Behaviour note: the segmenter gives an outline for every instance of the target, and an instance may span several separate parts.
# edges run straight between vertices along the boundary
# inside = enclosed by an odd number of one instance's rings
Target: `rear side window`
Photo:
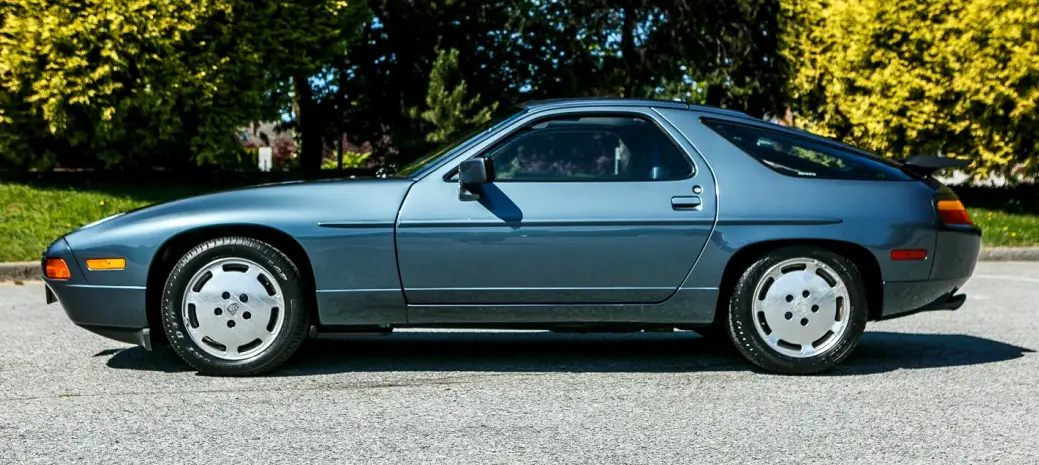
[[[838,145],[816,142],[810,139],[754,126],[718,120],[702,119],[703,123],[735,146],[775,171],[789,176],[815,178],[854,180],[882,180],[903,181],[913,179],[895,165],[886,163],[849,150],[841,149]]]

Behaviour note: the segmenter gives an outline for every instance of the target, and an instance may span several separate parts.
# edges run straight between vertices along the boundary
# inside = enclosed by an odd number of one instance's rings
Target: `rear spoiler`
[[[971,160],[967,160],[952,158],[935,156],[918,155],[911,156],[902,161],[903,169],[923,177],[927,177],[940,170],[948,168],[964,167],[971,164]]]

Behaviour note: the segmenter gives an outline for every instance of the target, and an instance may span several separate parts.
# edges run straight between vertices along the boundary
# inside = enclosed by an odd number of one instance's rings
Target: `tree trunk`
[[[313,90],[305,76],[297,76],[293,79],[297,103],[297,112],[296,117],[297,127],[301,135],[301,150],[299,151],[300,167],[304,172],[315,172],[321,169],[323,153],[323,139],[320,132],[319,116],[317,112],[317,107],[313,94]]]
[[[716,83],[708,85],[705,97],[705,104],[711,106],[721,107],[722,105],[725,94],[725,89],[723,85]]]
[[[345,59],[345,55],[340,55],[336,61],[336,67],[338,71],[338,79],[337,88],[335,96],[335,105],[336,111],[334,124],[336,132],[337,154],[337,169],[341,171],[343,168],[343,162],[344,146],[346,142],[343,120],[346,116],[348,105],[345,98],[345,91],[348,81]]]
[[[629,4],[623,9],[623,19],[621,44],[622,58],[625,63],[625,69],[624,86],[621,97],[633,97],[636,91],[639,59],[636,52],[635,45],[634,30],[636,23],[636,12],[634,6]]]

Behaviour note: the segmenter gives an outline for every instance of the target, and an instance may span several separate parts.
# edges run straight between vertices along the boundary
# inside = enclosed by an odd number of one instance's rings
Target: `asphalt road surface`
[[[969,301],[960,311],[923,314],[871,325],[857,353],[837,370],[824,376],[788,377],[757,373],[737,356],[688,332],[622,335],[563,335],[541,332],[419,331],[312,341],[277,376],[231,379],[197,376],[169,351],[151,352],[106,340],[71,325],[57,305],[45,306],[42,284],[0,285],[0,460],[5,463],[501,463],[864,463],[1039,463],[1039,337],[1039,263],[982,263],[965,289]]]

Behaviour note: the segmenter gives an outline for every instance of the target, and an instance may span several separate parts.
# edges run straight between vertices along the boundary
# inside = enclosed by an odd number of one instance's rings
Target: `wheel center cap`
[[[227,308],[228,314],[229,312],[232,316],[236,316],[237,312],[239,311],[241,307],[239,303],[235,302],[236,303],[231,303]]]
[[[811,313],[809,306],[811,304],[805,301],[801,301],[796,303],[794,307],[794,313],[798,315],[805,315]]]

